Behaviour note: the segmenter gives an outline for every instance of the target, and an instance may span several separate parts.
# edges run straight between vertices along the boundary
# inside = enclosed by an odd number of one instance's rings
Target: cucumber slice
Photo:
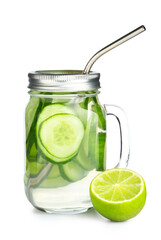
[[[48,178],[44,179],[39,186],[41,188],[56,188],[65,186],[69,184],[70,183],[61,176],[59,176],[55,178]]]
[[[83,178],[87,175],[88,172],[86,171],[82,168],[74,161],[73,160],[69,162],[64,164],[60,165],[60,171],[63,177],[68,180],[68,181],[73,182],[77,181]]]
[[[50,117],[56,114],[62,113],[66,113],[73,114],[74,116],[74,111],[70,108],[62,104],[58,104],[54,103],[56,104],[51,104],[46,106],[42,111],[39,116],[37,123],[37,128],[39,128],[40,124],[45,120]]]
[[[30,148],[28,143],[27,146],[27,155],[28,161],[33,162],[31,161],[35,161],[36,163],[37,159],[37,150],[35,142],[33,142],[33,143]]]
[[[98,134],[98,142],[96,150],[97,151],[97,155],[96,170],[99,171],[103,171],[107,168],[105,168],[105,163],[106,155],[105,157],[106,147],[106,133],[102,132],[101,132],[99,133]]]
[[[104,113],[102,108],[96,97],[95,97],[92,99],[93,103],[91,106],[91,110],[97,114],[98,116],[98,122],[99,128],[104,129],[102,130],[106,130],[106,117],[105,113]]]
[[[84,148],[86,155],[95,155],[96,148],[96,144],[97,138],[96,140],[97,132],[98,122],[98,118],[97,114],[96,114],[92,112],[91,113],[91,114],[88,121],[85,133],[84,140]]]
[[[41,164],[37,162],[29,162],[28,165],[28,173],[30,173],[30,175],[35,176],[33,175],[37,175],[44,166],[44,164]]]
[[[40,99],[37,97],[31,97],[29,102],[26,108],[25,115],[26,132],[26,138],[27,140],[31,127],[33,122],[36,115],[37,110],[39,106]]]
[[[27,185],[28,180],[30,176],[33,177],[33,176],[37,176],[41,170],[44,166],[45,165],[37,162],[31,162],[27,160],[29,159],[26,159],[26,171],[24,177],[24,181],[25,185]]]
[[[68,184],[69,184],[69,182],[63,178],[60,174],[60,172],[59,168],[57,164],[54,164],[52,168],[47,177],[43,180],[39,186],[39,187],[44,188],[55,188],[64,186]]]
[[[37,148],[36,131],[36,125],[38,116],[44,104],[43,99],[41,98],[31,97],[31,98],[30,102],[38,100],[39,104],[37,108],[36,113],[34,110],[32,116],[33,118],[32,123],[30,127],[30,128],[26,141],[26,154],[29,161],[37,161],[37,155],[38,153]],[[28,111],[27,109],[26,112],[26,116],[29,116]],[[28,120],[26,120],[26,130],[28,127],[27,128]],[[30,118],[29,120],[31,120]]]
[[[74,111],[70,108],[62,104],[51,104],[47,106],[42,110],[42,111],[39,116],[36,126],[36,131],[37,143],[40,149],[44,156],[48,158],[48,160],[51,160],[52,162],[56,161],[57,163],[58,159],[49,153],[42,144],[39,137],[39,130],[41,123],[50,117],[56,114],[65,113],[75,114],[74,113]]]
[[[60,163],[64,162],[72,158],[77,152],[80,146],[84,133],[84,127],[82,123],[79,118],[78,119],[75,115],[69,114],[57,114],[51,117],[50,117],[41,124],[39,130],[39,137],[41,141],[42,144],[48,153],[54,157],[54,161]]]
[[[85,127],[87,122],[88,116],[88,98],[84,98],[86,99],[83,99],[83,101],[78,103],[75,103],[75,111],[80,120],[83,122],[83,123]]]
[[[47,164],[48,162],[41,154],[37,154],[37,157],[36,161],[41,164]]]
[[[47,179],[56,178],[60,176],[60,173],[58,164],[54,164],[49,173],[47,177],[45,178]]]
[[[104,171],[105,169],[105,162],[106,156],[105,156],[106,138],[106,116],[97,98],[98,97],[93,97],[95,98],[91,99],[91,111],[95,112],[97,114],[98,118],[98,130],[97,137],[96,154],[96,170],[99,171]]]
[[[36,162],[42,164],[46,164],[49,162],[40,154],[41,153],[37,151],[37,147],[35,141],[31,147],[27,147],[27,158],[29,162]]]
[[[76,161],[83,169],[88,171],[93,169],[95,168],[95,164],[92,160],[90,156],[86,155],[84,149],[82,145],[77,156],[76,157]]]
[[[86,128],[83,140],[78,154],[76,158],[78,162],[84,169],[89,170],[96,168],[96,163],[97,155],[96,157],[97,151],[96,152],[97,140],[97,136],[98,118],[96,113],[91,112],[91,114],[86,126]]]

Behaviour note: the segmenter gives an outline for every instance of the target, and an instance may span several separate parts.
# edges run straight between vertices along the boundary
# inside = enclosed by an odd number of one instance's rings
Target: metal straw
[[[85,68],[83,72],[84,74],[88,74],[91,68],[97,59],[101,57],[104,54],[116,47],[125,42],[141,33],[146,30],[145,25],[144,27],[143,25],[139,27],[127,34],[110,44],[105,47],[99,51],[90,59]]]

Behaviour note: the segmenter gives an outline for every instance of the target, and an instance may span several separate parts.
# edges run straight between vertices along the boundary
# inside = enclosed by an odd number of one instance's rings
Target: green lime
[[[115,221],[124,221],[129,219],[137,215],[141,211],[144,206],[146,199],[146,188],[144,180],[140,175],[133,171],[126,169],[119,169],[115,169],[107,170],[97,175],[92,181],[90,187],[90,194],[92,203],[94,207],[100,214],[109,219]]]

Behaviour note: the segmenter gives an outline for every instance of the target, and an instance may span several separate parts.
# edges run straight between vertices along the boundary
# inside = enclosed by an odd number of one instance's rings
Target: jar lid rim
[[[64,92],[72,91],[74,92],[79,91],[83,91],[96,90],[100,88],[100,84],[99,79],[100,77],[100,73],[91,71],[89,74],[84,74],[82,70],[40,70],[38,71],[31,72],[28,74],[29,80],[29,84],[28,88],[35,90],[43,91]]]

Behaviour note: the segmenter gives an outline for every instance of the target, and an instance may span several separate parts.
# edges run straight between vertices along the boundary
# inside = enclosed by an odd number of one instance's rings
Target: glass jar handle
[[[119,125],[120,137],[120,154],[119,161],[115,167],[116,168],[123,168],[127,167],[130,153],[129,135],[128,124],[126,116],[124,111],[119,107],[114,105],[109,105],[105,104],[102,106],[104,106],[107,116],[111,115],[115,117],[117,120]]]

